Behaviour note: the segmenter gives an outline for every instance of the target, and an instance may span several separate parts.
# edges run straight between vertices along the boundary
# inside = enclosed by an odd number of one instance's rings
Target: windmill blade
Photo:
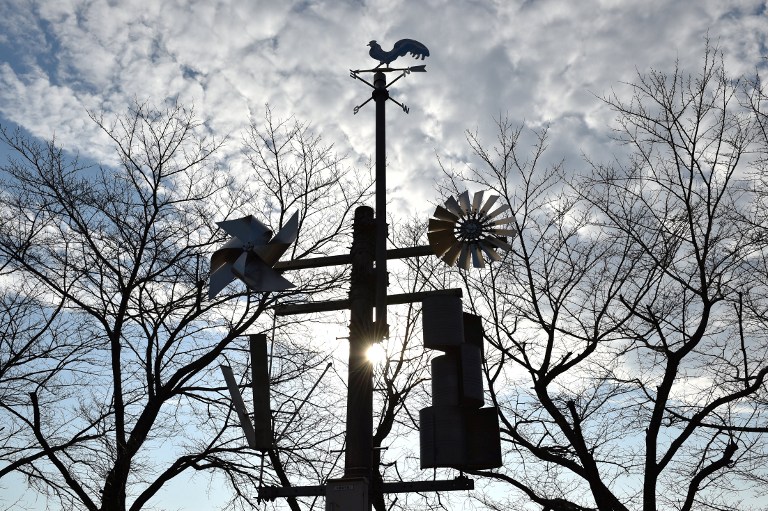
[[[487,236],[484,241],[498,248],[508,251],[512,250],[512,247],[505,241],[501,239],[494,236]]]
[[[285,279],[257,256],[246,252],[233,264],[232,272],[250,288],[256,291],[261,292],[282,291],[296,286]]]
[[[494,250],[494,248],[488,244],[486,240],[482,240],[478,243],[480,247],[492,261],[497,262],[503,258]]]
[[[458,241],[452,231],[434,231],[427,234],[429,243],[435,254],[439,257],[446,253],[452,247],[458,244]]]
[[[483,259],[482,254],[479,247],[475,244],[473,244],[470,249],[472,257],[472,263],[475,268],[485,268],[485,263]]]
[[[495,235],[498,236],[509,236],[513,238],[517,236],[518,232],[516,229],[491,229],[490,232]]]
[[[253,251],[260,256],[263,261],[271,267],[277,262],[288,249],[291,244],[296,240],[298,232],[298,212],[295,212],[287,222],[286,222],[278,233],[267,245],[254,247]]]
[[[295,285],[283,277],[269,266],[265,265],[257,273],[251,270],[245,275],[239,277],[249,288],[258,292],[278,292],[297,287]]]
[[[470,211],[471,205],[470,207],[469,194],[466,190],[460,194],[458,200],[460,205],[462,209],[465,214],[461,216],[466,216]]]
[[[493,218],[510,209],[510,207],[506,204],[499,207],[488,215],[488,219],[493,219]]]
[[[485,215],[490,209],[497,200],[498,200],[499,196],[495,195],[491,195],[483,206],[479,212],[481,215]]]
[[[232,263],[225,263],[214,271],[210,273],[209,280],[209,291],[208,295],[209,299],[213,298],[235,279],[235,275],[232,271]]]
[[[273,232],[266,226],[251,215],[242,218],[217,222],[217,225],[230,235],[239,239],[242,243],[259,244],[265,244],[272,236]]]
[[[271,242],[265,245],[257,246],[252,248],[252,253],[259,257],[262,261],[270,267],[274,265],[287,250],[291,244],[285,243],[275,243]]]
[[[244,246],[243,242],[239,239],[235,237],[230,237],[230,239],[223,244],[218,250],[236,249],[241,252]]]
[[[482,203],[482,201],[484,193],[483,191],[479,191],[474,193],[472,204],[472,211],[474,212],[478,212]]]
[[[490,222],[489,226],[490,225],[502,225],[507,224],[515,220],[514,216],[510,217],[507,217]]]
[[[456,242],[442,257],[443,261],[449,266],[455,265],[458,258],[460,254],[463,244]]]
[[[233,243],[234,247],[227,247],[230,243],[225,244],[224,247],[214,252],[211,257],[210,270],[212,272],[216,270],[220,267],[226,264],[233,264],[243,252],[242,245],[239,240],[234,239],[229,241]]]
[[[465,215],[461,207],[457,201],[453,197],[449,197],[445,203],[445,207],[451,212],[457,216],[463,218]]]
[[[442,206],[438,205],[435,210],[432,216],[442,220],[453,221],[454,223],[459,220],[459,216],[456,215]]]
[[[297,210],[283,226],[275,237],[269,243],[277,243],[289,245],[296,240],[298,232],[298,212]]]
[[[449,230],[449,231],[453,232],[456,225],[456,223],[452,221],[443,220],[435,219],[430,219],[428,222],[428,232],[441,231]]]
[[[467,244],[462,244],[459,257],[458,264],[459,267],[465,270],[469,270],[471,261],[470,255],[469,248]]]
[[[245,274],[248,257],[248,251],[243,251],[237,259],[232,265],[232,271],[238,278],[242,278],[241,275]]]

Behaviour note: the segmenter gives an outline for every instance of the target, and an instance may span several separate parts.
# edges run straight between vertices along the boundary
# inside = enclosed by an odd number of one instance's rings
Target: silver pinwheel
[[[296,287],[276,272],[272,267],[296,239],[298,230],[298,212],[294,214],[276,235],[272,237],[273,233],[270,229],[251,215],[241,218],[217,222],[218,226],[233,237],[211,255],[209,289],[209,298],[213,298],[237,277],[241,280],[252,290],[257,292],[280,291]]]
[[[502,258],[496,250],[512,250],[508,242],[518,234],[516,229],[503,227],[514,220],[514,216],[499,217],[510,209],[508,205],[503,205],[493,208],[499,197],[491,194],[483,203],[484,191],[475,192],[470,202],[469,192],[465,191],[456,198],[452,197],[445,201],[444,206],[438,205],[428,223],[428,240],[435,254],[451,267],[457,264],[460,268],[468,269],[472,266],[480,268],[486,267],[484,257],[492,261],[498,261]]]

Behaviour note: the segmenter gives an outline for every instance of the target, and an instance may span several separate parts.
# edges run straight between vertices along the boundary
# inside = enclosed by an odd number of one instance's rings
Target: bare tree
[[[22,406],[27,399],[27,393],[37,386],[59,387],[63,389],[67,387],[67,374],[76,370],[87,358],[94,344],[79,334],[77,318],[64,319],[62,300],[54,304],[45,304],[44,293],[29,286],[25,281],[7,285],[0,296],[0,374],[0,402],[3,407]],[[45,453],[41,447],[32,443],[18,441],[18,437],[23,435],[23,427],[17,420],[3,421],[0,430],[0,453],[4,465],[0,471],[0,479],[18,468],[44,457]],[[95,435],[84,434],[71,437],[63,444],[50,446],[52,450],[59,451],[78,443],[94,439]]]
[[[275,180],[284,184],[278,203],[271,202],[269,190],[253,191],[246,180],[234,179],[228,169],[217,167],[214,157],[222,142],[207,137],[193,113],[175,105],[162,110],[138,103],[128,114],[111,121],[96,115],[91,117],[112,140],[119,163],[118,167],[86,167],[51,142],[39,143],[17,132],[2,131],[2,139],[15,153],[15,159],[6,165],[0,234],[0,261],[23,286],[15,308],[34,306],[35,326],[19,325],[25,317],[14,312],[17,324],[3,341],[24,348],[28,362],[2,360],[5,380],[15,376],[6,367],[24,370],[12,398],[4,393],[0,407],[12,428],[3,434],[3,474],[13,470],[24,474],[33,487],[66,509],[143,509],[166,483],[186,470],[205,470],[224,474],[235,488],[232,504],[248,505],[253,492],[240,490],[237,485],[304,473],[295,460],[310,442],[292,439],[293,448],[270,452],[270,460],[262,470],[253,452],[246,448],[227,400],[216,364],[226,359],[237,363],[245,351],[241,335],[272,328],[264,314],[276,301],[335,290],[345,275],[343,271],[295,278],[300,287],[286,294],[255,294],[235,285],[213,300],[207,299],[208,257],[224,241],[214,222],[251,213],[259,214],[278,229],[289,209],[299,209],[303,223],[294,258],[330,250],[356,202],[366,193],[366,186],[341,165],[343,161],[302,126],[287,133],[287,146],[301,149],[287,156],[274,152],[276,174],[255,176],[264,184]],[[329,355],[277,334],[273,347],[277,409],[300,393],[326,364]],[[297,427],[282,432],[289,435],[308,430],[307,420],[319,421],[318,415],[297,417]],[[339,435],[331,424],[320,433],[327,440]],[[164,445],[169,460],[157,459],[160,445]],[[304,174],[288,176],[296,168]]]
[[[522,147],[531,134],[500,119],[497,144],[488,149],[474,132],[467,139],[482,164],[460,177],[496,191],[513,208],[520,236],[503,262],[486,271],[462,274],[476,311],[485,317],[489,349],[486,369],[492,401],[500,408],[505,465],[502,470],[479,472],[518,490],[501,498],[489,492],[482,497],[489,509],[522,508],[531,501],[548,510],[750,509],[759,506],[757,498],[765,493],[768,426],[766,414],[768,343],[765,334],[766,289],[764,191],[759,125],[766,118],[756,90],[726,76],[719,53],[708,45],[700,73],[688,74],[678,68],[668,75],[657,71],[639,75],[628,101],[616,93],[604,99],[618,114],[617,139],[629,147],[631,158],[607,164],[590,162],[588,173],[569,178],[561,163],[542,168],[547,142],[546,130],[534,133],[531,153]]]

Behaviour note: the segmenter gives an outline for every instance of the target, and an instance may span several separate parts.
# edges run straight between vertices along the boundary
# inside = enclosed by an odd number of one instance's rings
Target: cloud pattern
[[[237,134],[251,118],[259,119],[267,102],[277,114],[309,121],[341,152],[350,154],[352,164],[365,162],[374,152],[373,104],[354,116],[351,109],[369,96],[369,88],[348,78],[348,69],[371,66],[366,43],[375,38],[386,49],[402,37],[416,38],[430,48],[426,74],[410,75],[393,87],[392,95],[412,108],[407,116],[392,103],[388,108],[388,182],[399,210],[408,216],[426,202],[439,200],[432,184],[440,176],[434,153],[459,167],[469,158],[463,130],[476,128],[485,139],[493,141],[493,117],[506,116],[534,127],[550,124],[552,156],[577,168],[582,151],[600,160],[618,149],[607,140],[613,113],[597,98],[649,68],[671,70],[678,59],[682,68],[696,71],[707,36],[724,51],[729,72],[746,75],[765,65],[767,29],[765,0],[677,0],[642,1],[496,0],[407,2],[403,0],[307,0],[290,2],[217,0],[120,1],[94,0],[12,0],[0,6],[0,123],[15,122],[37,137],[56,137],[61,144],[96,161],[109,161],[109,144],[88,119],[88,110],[119,114],[134,98],[160,103],[169,99],[192,105],[216,135]]]

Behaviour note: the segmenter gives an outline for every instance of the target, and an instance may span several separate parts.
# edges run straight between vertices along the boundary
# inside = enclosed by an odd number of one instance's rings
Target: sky
[[[423,63],[404,56],[393,65],[427,64],[427,73],[410,74],[390,90],[393,97],[411,108],[407,115],[391,102],[387,104],[389,215],[404,217],[428,213],[430,203],[441,202],[434,185],[440,174],[437,158],[458,168],[472,161],[463,132],[476,129],[490,144],[494,137],[494,119],[503,116],[532,128],[550,127],[550,156],[575,171],[584,166],[583,156],[605,161],[621,150],[610,138],[614,113],[599,99],[648,70],[673,71],[677,61],[682,70],[695,72],[700,66],[707,38],[723,51],[728,72],[735,77],[767,68],[768,1],[764,0],[463,0],[374,0],[281,1],[271,0],[0,0],[0,126],[19,126],[37,138],[55,138],[63,147],[92,161],[109,162],[113,155],[108,142],[88,117],[89,111],[119,116],[136,99],[160,105],[173,100],[192,106],[216,136],[230,136],[229,150],[236,150],[240,131],[269,105],[275,116],[307,121],[353,165],[363,166],[374,154],[374,106],[371,102],[355,116],[352,109],[371,96],[368,86],[349,77],[349,69],[369,68],[377,63],[368,56],[368,42],[375,39],[387,51],[400,38],[414,38],[429,47],[430,55]]]
[[[231,136],[227,150],[237,151],[240,132],[250,119],[260,119],[268,103],[276,116],[307,121],[353,165],[363,166],[374,154],[374,105],[372,101],[355,116],[352,108],[371,96],[368,86],[349,77],[349,69],[369,68],[377,63],[368,56],[368,41],[377,40],[386,51],[400,38],[413,38],[428,46],[427,73],[408,75],[390,90],[393,97],[411,108],[407,115],[391,102],[387,105],[389,214],[407,216],[424,214],[426,204],[440,202],[434,184],[440,176],[437,158],[459,169],[471,160],[463,132],[476,129],[491,144],[494,136],[494,118],[504,116],[533,128],[550,125],[550,156],[577,170],[584,158],[609,159],[619,148],[608,139],[614,114],[599,98],[651,68],[671,72],[677,59],[684,70],[698,70],[707,37],[723,51],[731,75],[749,74],[766,65],[766,2],[754,0],[530,1],[388,1],[140,0],[3,0],[0,4],[0,125],[19,125],[38,138],[55,138],[63,147],[95,161],[108,162],[112,154],[108,142],[88,117],[88,111],[118,115],[135,99],[161,105],[172,99],[191,106],[215,134]],[[411,57],[401,57],[395,65],[417,64]]]

